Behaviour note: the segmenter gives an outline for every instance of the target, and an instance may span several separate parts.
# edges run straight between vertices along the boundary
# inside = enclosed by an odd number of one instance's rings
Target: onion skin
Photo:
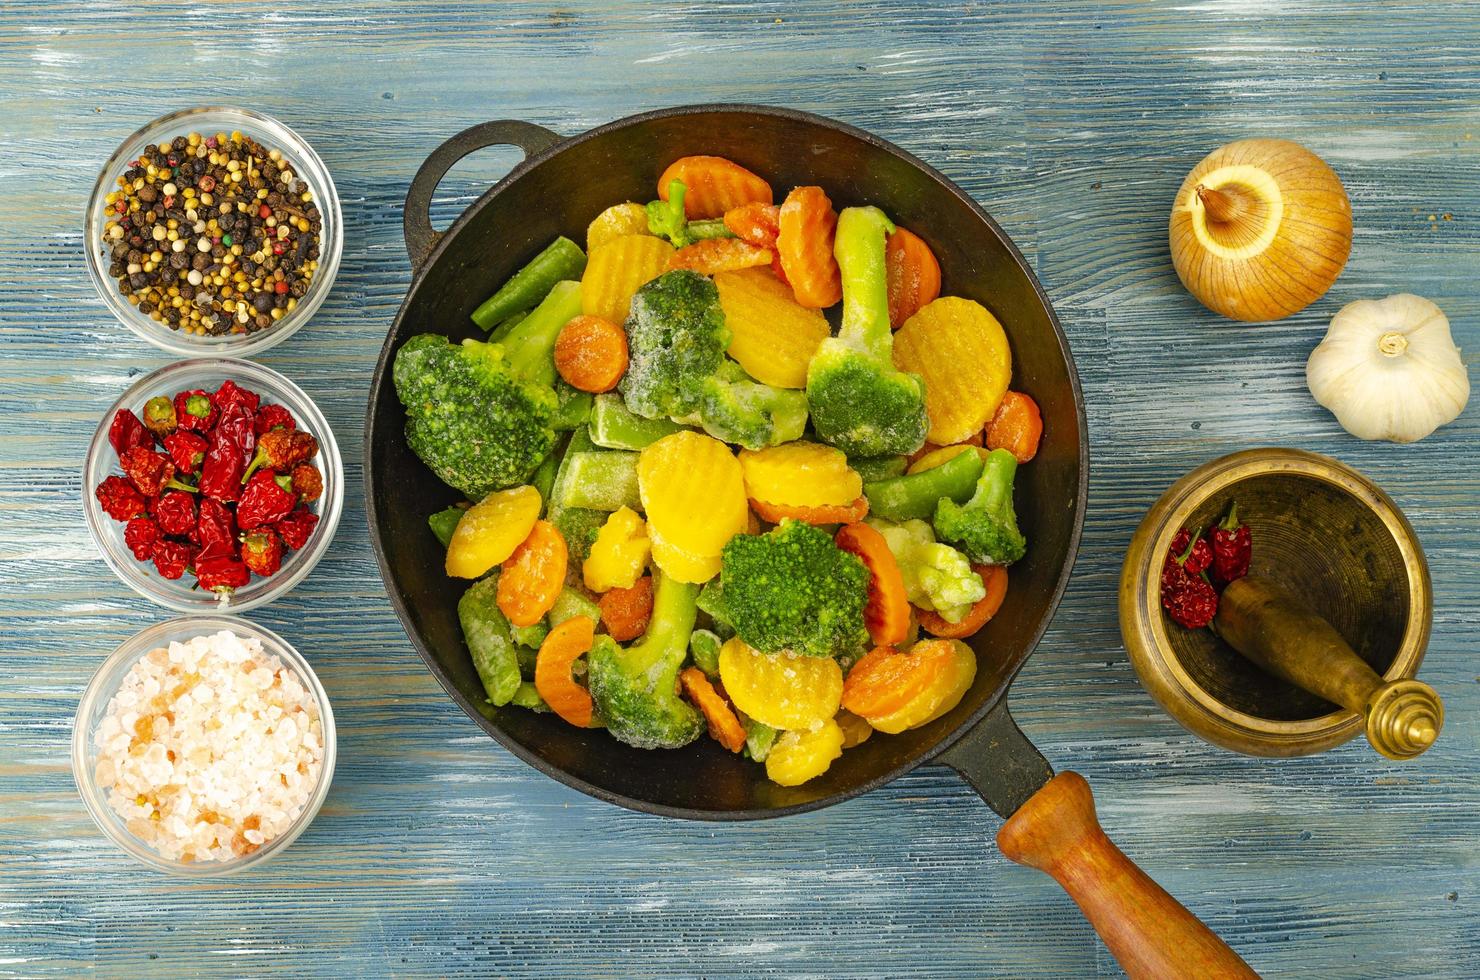
[[[1352,244],[1351,204],[1337,174],[1317,156],[1294,141],[1260,138],[1232,142],[1213,151],[1190,172],[1177,194],[1169,223],[1169,241],[1173,264],[1184,286],[1207,308],[1229,318],[1249,322],[1278,320],[1302,309],[1325,294],[1344,268]]]

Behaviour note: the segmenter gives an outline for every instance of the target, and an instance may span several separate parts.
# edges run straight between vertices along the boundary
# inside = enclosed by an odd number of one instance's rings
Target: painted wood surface
[[[352,975],[1070,977],[1117,975],[1115,964],[1049,878],[1007,862],[990,844],[999,822],[950,771],[928,766],[869,796],[810,816],[738,826],[688,824],[628,813],[580,796],[529,770],[480,733],[442,693],[414,655],[384,597],[355,492],[329,554],[305,585],[251,617],[289,637],[316,664],[340,719],[340,768],[322,815],[285,856],[242,878],[192,885],[142,872],[94,831],[75,793],[66,757],[73,710],[88,675],[113,644],[164,615],[114,581],[94,551],[81,520],[80,463],[93,426],[130,378],[167,361],[111,321],[84,273],[80,221],[96,168],[134,127],[168,109],[218,100],[263,109],[305,134],[328,163],[343,198],[348,238],[337,285],[313,324],[260,359],[300,382],[330,418],[357,489],[365,389],[379,344],[408,282],[399,205],[415,166],[444,137],[485,118],[522,117],[570,134],[633,111],[692,101],[758,101],[808,108],[875,131],[932,162],[984,203],[1030,257],[1067,327],[1084,381],[1094,451],[1090,514],[1076,576],[1054,626],[1012,692],[1018,718],[1054,764],[1088,776],[1109,834],[1266,975],[1307,977],[1480,976],[1480,562],[1480,426],[1475,409],[1418,446],[1366,445],[1347,436],[1304,390],[1303,361],[1342,302],[1407,289],[1433,298],[1450,314],[1460,346],[1480,351],[1480,68],[1480,6],[1455,2],[1042,3],[1038,2],[394,3],[10,3],[0,14],[0,975]],[[1185,735],[1140,689],[1119,645],[1114,592],[1122,552],[1142,512],[1181,472],[1226,451],[1273,442],[1329,453],[1371,475],[1403,506],[1429,553],[1436,593],[1435,630],[1423,674],[1447,699],[1449,722],[1437,747],[1412,765],[1386,763],[1359,741],[1316,758],[1270,761],[1232,756]],[[1216,320],[1181,290],[1166,255],[1166,210],[1184,173],[1219,142],[1256,133],[1296,138],[1322,154],[1347,182],[1358,230],[1350,265],[1329,297],[1283,323],[1249,328]],[[514,160],[492,151],[455,169],[438,197],[444,224]]]

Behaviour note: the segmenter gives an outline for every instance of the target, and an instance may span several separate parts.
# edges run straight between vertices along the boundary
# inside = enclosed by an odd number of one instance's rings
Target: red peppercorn
[[[285,251],[285,244],[281,240],[273,242],[272,250],[275,255],[282,255]]]
[[[216,179],[210,173],[202,176],[198,182],[198,187],[202,192],[207,193],[213,191],[216,186]]]
[[[266,577],[276,573],[281,567],[284,551],[282,540],[277,533],[267,528],[261,528],[245,535],[242,542],[242,561],[257,575]]]
[[[257,411],[254,421],[255,433],[260,436],[272,429],[277,428],[292,430],[296,428],[296,423],[289,411],[281,405],[274,404],[264,406]]]
[[[121,199],[114,204],[114,211],[120,214],[126,213],[127,209],[127,201]]]
[[[155,522],[146,517],[137,517],[130,520],[125,527],[124,536],[124,543],[139,561],[146,561],[152,558],[154,547],[160,536],[160,529]]]
[[[211,558],[197,558],[195,564],[196,577],[200,587],[209,591],[228,594],[250,582],[250,570],[243,562],[227,557],[213,557]]]
[[[288,282],[280,280],[275,283],[274,288],[275,293],[281,295],[287,294],[289,290]]]
[[[317,515],[304,508],[299,508],[272,526],[277,531],[287,546],[295,551],[304,547],[311,536],[313,530],[319,519]]]
[[[163,579],[178,580],[195,559],[196,549],[187,543],[161,539],[154,544],[152,559],[157,571]]]
[[[120,409],[115,414],[109,428],[108,438],[115,451],[120,457],[128,450],[137,447],[152,447],[154,443],[153,436],[140,419],[130,409]]]
[[[264,219],[264,220],[272,216],[272,210],[268,205],[264,204],[259,207],[258,213],[260,218]]]
[[[116,521],[125,522],[146,513],[146,503],[142,494],[131,484],[120,476],[113,475],[104,479],[95,490],[95,496],[106,513]]]

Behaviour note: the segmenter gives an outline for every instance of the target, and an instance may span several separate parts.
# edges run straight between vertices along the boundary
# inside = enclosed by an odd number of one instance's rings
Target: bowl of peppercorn
[[[282,374],[252,362],[228,358],[201,358],[178,361],[138,379],[104,415],[88,449],[83,476],[84,510],[91,534],[106,563],[128,587],[161,605],[180,612],[245,611],[267,603],[303,581],[328,548],[342,509],[344,473],[340,452],[326,419],[308,396]]]
[[[121,144],[101,171],[90,201],[84,230],[89,272],[105,304],[124,325],[148,342],[178,355],[244,356],[260,352],[286,339],[310,319],[325,299],[336,275],[342,249],[342,217],[336,189],[321,159],[296,132],[266,115],[240,108],[202,107],[169,113],[145,125]]]

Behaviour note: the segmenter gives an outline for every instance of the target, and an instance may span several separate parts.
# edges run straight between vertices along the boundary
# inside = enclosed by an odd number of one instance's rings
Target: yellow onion
[[[1322,296],[1336,280],[1349,257],[1352,235],[1350,202],[1337,174],[1315,154],[1290,140],[1259,138],[1236,141],[1213,151],[1191,171],[1178,192],[1171,215],[1169,233],[1172,260],[1183,285],[1210,310],[1241,321],[1274,321],[1300,310]]]

